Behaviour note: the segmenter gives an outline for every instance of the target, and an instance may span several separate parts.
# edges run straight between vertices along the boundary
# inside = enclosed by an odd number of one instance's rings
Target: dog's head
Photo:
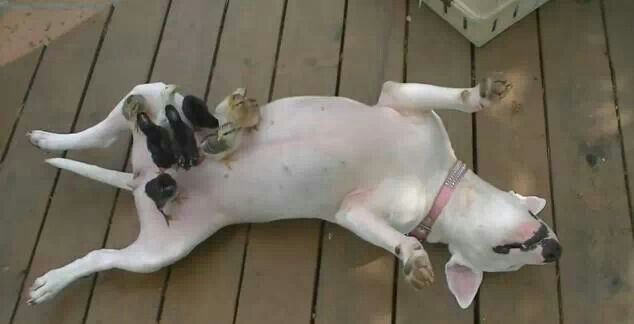
[[[525,197],[514,192],[505,192],[497,189],[471,174],[468,180],[458,188],[452,199],[457,202],[447,206],[448,217],[437,220],[444,223],[439,228],[444,241],[448,244],[452,255],[445,268],[448,285],[461,307],[465,308],[470,305],[480,285],[484,272],[494,272],[515,271],[526,265],[540,265],[556,261],[561,254],[561,247],[555,234],[547,224],[537,216],[547,204],[545,200],[536,196]]]

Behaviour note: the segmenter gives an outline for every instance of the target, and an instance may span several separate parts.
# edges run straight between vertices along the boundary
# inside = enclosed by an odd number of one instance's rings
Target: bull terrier
[[[143,273],[156,271],[186,256],[194,247],[223,227],[232,224],[296,218],[317,218],[343,226],[363,239],[392,253],[402,262],[405,279],[418,289],[434,282],[434,274],[422,241],[446,243],[452,256],[444,266],[448,287],[462,309],[471,304],[483,278],[483,272],[514,271],[525,265],[538,265],[557,261],[562,251],[555,233],[537,215],[547,204],[544,199],[498,189],[481,179],[456,158],[443,123],[433,109],[450,109],[473,113],[499,102],[509,90],[511,84],[500,78],[488,78],[473,88],[447,88],[424,84],[385,82],[378,101],[373,107],[347,98],[308,96],[279,99],[259,107],[256,129],[240,133],[239,147],[225,148],[232,151],[230,165],[205,156],[224,152],[209,143],[209,138],[219,134],[227,101],[234,101],[236,92],[212,111],[208,111],[203,100],[169,91],[174,88],[163,83],[142,84],[134,87],[102,122],[80,132],[65,135],[34,130],[26,135],[35,146],[48,151],[109,147],[123,132],[131,131],[133,135],[131,158],[133,173],[114,171],[81,162],[58,158],[48,159],[49,164],[132,192],[140,222],[139,237],[126,248],[95,250],[63,267],[52,270],[36,279],[30,291],[29,304],[38,304],[52,298],[77,278],[114,268]],[[200,154],[200,159],[177,162],[184,157],[174,136],[172,125],[192,128]],[[160,127],[168,132],[155,131],[167,142],[154,142],[138,126],[140,116],[142,128]],[[153,158],[161,156],[157,144],[173,155],[166,165],[157,166]]]

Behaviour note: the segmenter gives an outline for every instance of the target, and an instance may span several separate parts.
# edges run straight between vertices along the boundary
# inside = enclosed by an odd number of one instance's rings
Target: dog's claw
[[[501,73],[497,73],[490,77],[483,78],[479,84],[475,87],[470,89],[465,89],[460,95],[464,105],[463,111],[471,113],[479,111],[501,101],[509,92],[512,87],[511,83],[504,79]]]
[[[423,251],[425,250],[420,249],[414,254],[409,258],[405,264],[404,269],[406,279],[411,285],[417,289],[422,289],[427,286],[431,285],[434,281],[434,275],[428,255]]]
[[[52,270],[35,280],[29,292],[29,298],[27,301],[27,305],[34,305],[39,304],[52,298],[72,281],[72,277],[67,276],[62,270],[56,269],[58,270]]]
[[[505,80],[501,74],[497,75],[483,79],[479,86],[480,98],[488,100],[492,103],[497,102],[504,98],[512,87],[512,85],[509,81]]]
[[[64,138],[62,134],[59,134],[38,130],[26,132],[27,139],[28,138],[30,143],[36,147],[42,150],[49,151],[58,151],[64,149]]]

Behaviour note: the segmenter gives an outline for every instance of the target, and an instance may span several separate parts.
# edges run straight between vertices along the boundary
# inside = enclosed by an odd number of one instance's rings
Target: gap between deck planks
[[[105,322],[120,323],[133,322],[137,323],[146,322],[149,316],[156,316],[159,298],[152,298],[157,289],[160,297],[163,271],[143,275],[114,270],[98,273],[94,281],[85,313],[84,323],[94,323]],[[135,1],[133,5],[122,4],[116,5],[115,14],[122,15],[119,19],[121,27],[110,29],[111,38],[107,48],[124,48],[137,54],[132,56],[141,69],[129,71],[113,68],[114,73],[129,74],[128,79],[133,77],[136,81],[123,84],[119,94],[114,93],[103,104],[111,108],[137,83],[146,83],[153,71],[157,52],[161,42],[162,32],[171,2],[161,0],[147,18],[149,20],[148,29],[135,30],[135,34],[125,35],[126,28],[135,28],[131,24],[141,16],[149,14],[143,10],[143,6],[147,6],[148,1]],[[133,199],[129,192],[119,191],[112,199],[111,214],[104,240],[104,248],[123,248],[133,241],[138,233],[138,219],[133,203],[125,204]],[[114,56],[102,53],[104,67],[117,62]],[[101,81],[104,87],[108,87],[108,83],[117,83],[115,78],[108,76],[109,72],[102,71],[105,75]],[[130,142],[130,133],[122,135],[120,141],[123,146]],[[124,162],[129,159],[128,146],[125,154]],[[106,107],[100,118],[106,117]],[[129,161],[126,166],[129,172]],[[113,313],[113,309],[120,310]],[[113,19],[113,25],[117,22]]]
[[[206,89],[225,4],[225,0],[207,1],[198,0],[185,2],[172,1],[165,18],[161,20],[162,28],[161,42],[157,46],[156,57],[150,80],[178,84],[187,92],[202,97]],[[100,275],[94,291],[93,302],[89,310],[87,323],[109,322],[124,323],[155,322],[159,315],[167,318],[162,322],[168,322],[174,311],[178,311],[186,305],[192,305],[186,299],[168,304],[169,308],[162,308],[166,282],[168,268],[152,274],[134,274],[126,272],[114,271]],[[115,207],[110,234],[107,243],[107,247],[124,247],[133,241],[138,233],[138,221],[132,197],[129,193],[125,192],[120,195]],[[178,272],[169,278],[178,292],[179,276]],[[209,289],[223,292],[212,281],[213,277],[207,279]],[[208,256],[215,265],[222,267],[231,265],[214,260],[214,255]],[[126,309],[112,317],[112,308]],[[197,298],[195,290],[191,289],[189,298]],[[202,22],[198,24],[191,24],[192,20]],[[130,286],[140,289],[136,291],[130,290]],[[222,315],[221,309],[215,309],[219,311],[216,316]],[[196,253],[188,258],[196,259]],[[215,13],[210,18],[209,13]]]
[[[409,0],[409,14],[412,21],[408,24],[406,62],[406,82],[426,83],[449,87],[470,87],[471,77],[471,45],[467,40],[426,6],[418,7],[418,0]],[[444,271],[444,265],[449,259],[449,254],[445,245],[435,245],[425,244],[425,248],[430,256],[435,275],[434,284],[422,290],[416,290],[404,280],[401,267],[399,265],[395,309],[395,324],[431,323],[474,323],[474,305],[465,310],[461,309],[447,288]],[[441,116],[448,132],[457,157],[472,168],[474,159],[472,132],[472,115],[457,111],[440,110],[436,113]]]
[[[95,57],[95,52],[109,12],[104,12],[90,19],[80,27],[59,38],[56,42],[47,48],[36,75],[22,114],[16,128],[15,134],[20,134],[11,141],[0,175],[0,181],[3,185],[0,189],[0,237],[1,241],[0,262],[5,270],[0,273],[0,288],[2,295],[0,306],[1,323],[8,323],[15,314],[15,308],[23,292],[22,287],[30,285],[25,279],[31,263],[32,254],[49,206],[49,197],[55,187],[58,171],[43,165],[43,155],[29,144],[27,138],[23,136],[27,131],[45,126],[51,131],[62,132],[70,132],[81,98],[85,83]],[[58,80],[63,74],[64,82]]]
[[[392,319],[393,286],[395,258],[391,253],[364,241],[349,231],[335,224],[326,223],[322,239],[321,262],[319,266],[319,283],[316,294],[314,323],[390,323]],[[406,7],[406,0],[391,1],[375,0],[349,0],[347,4],[346,25],[343,43],[339,90],[340,95],[371,105],[376,103],[384,81],[391,80],[402,81],[404,58],[403,54]]]
[[[76,131],[93,126],[107,116],[116,104],[134,85],[145,82],[152,62],[168,0],[156,2],[151,7],[141,0],[120,2],[114,10],[91,77],[87,82],[87,90],[77,118]],[[27,280],[27,287],[39,276],[103,246],[112,213],[116,189],[70,173],[62,172],[57,183],[56,192],[46,219]],[[65,289],[63,293],[47,303],[29,309],[24,303],[20,304],[14,323],[75,323],[83,321],[90,297],[94,276],[87,280],[81,280]],[[129,145],[129,136],[122,137],[110,148],[68,152],[68,158],[97,164],[105,168],[118,170],[123,169]],[[125,60],[121,59],[122,50],[125,54]],[[37,128],[46,128],[45,124]]]
[[[634,257],[634,246],[623,165],[623,155],[616,111],[613,85],[600,1],[587,1],[561,0],[547,3],[540,11],[540,30],[550,146],[554,204],[558,234],[563,247],[563,253],[559,263],[560,271],[561,306],[563,321],[567,323],[628,323],[634,318]],[[631,34],[631,29],[619,32]],[[566,25],[561,21],[576,22]]]
[[[233,323],[239,292],[248,225],[236,225],[220,231],[195,250],[193,254],[174,266],[167,288],[163,313],[160,320],[165,323],[195,323],[209,321],[216,323]],[[255,98],[261,104],[268,102],[275,61],[279,30],[282,21],[284,0],[266,1],[233,0],[229,2],[216,55],[214,69],[208,89],[209,95],[208,102],[210,106],[216,105],[238,87],[247,87],[249,96]],[[205,307],[192,307],[191,299],[205,305]]]
[[[526,103],[524,98],[538,96],[539,81],[526,76],[540,75],[535,70],[535,46],[523,47],[524,51],[513,54],[517,43],[505,44],[511,36],[503,35],[483,50],[476,50],[475,70],[479,77],[488,70],[499,70],[498,66],[505,66],[505,56],[514,61],[526,55],[519,65],[512,65],[511,76],[516,86],[505,104],[511,107],[501,106],[492,111],[480,113],[477,118],[479,129],[477,141],[481,174],[484,178],[505,188],[510,186],[517,191],[532,190],[548,199],[548,179],[543,179],[544,157],[521,158],[522,152],[533,152],[526,147],[542,147],[539,153],[545,152],[544,130],[530,125],[540,123],[540,119],[548,117],[548,125],[551,129],[550,141],[552,153],[554,211],[558,217],[558,230],[564,246],[564,258],[572,252],[570,259],[562,259],[562,287],[564,322],[571,323],[603,320],[616,322],[629,320],[633,316],[626,306],[632,304],[631,287],[632,267],[627,268],[628,258],[618,259],[624,252],[626,256],[632,252],[631,226],[625,184],[622,178],[623,173],[616,115],[614,113],[615,93],[621,104],[621,121],[624,134],[629,131],[629,98],[623,87],[632,78],[631,65],[625,61],[627,51],[631,51],[626,40],[628,22],[623,22],[620,7],[612,2],[607,2],[605,12],[607,31],[602,31],[600,5],[593,2],[585,4],[559,1],[564,4],[548,5],[543,8],[541,32],[543,48],[547,114],[540,117],[541,104],[534,102]],[[52,130],[64,131],[70,128],[75,108],[81,97],[82,80],[87,74],[101,28],[95,27],[72,32],[59,41],[63,44],[74,43],[79,48],[63,48],[56,43],[51,46],[42,60],[41,70],[35,78],[32,91],[26,102],[23,117],[17,124],[16,133],[19,138],[14,138],[7,149],[7,157],[4,168],[0,170],[0,181],[15,179],[17,171],[24,168],[24,163],[30,163],[34,166],[28,170],[29,174],[23,176],[31,178],[40,174],[44,174],[40,179],[50,179],[30,188],[22,187],[16,182],[16,194],[0,199],[2,224],[9,224],[9,231],[0,228],[0,235],[31,225],[31,229],[23,237],[7,236],[12,240],[4,246],[24,248],[14,242],[34,241],[37,234],[38,222],[42,220],[48,193],[53,185],[56,171],[41,166],[42,155],[27,145],[25,140],[20,138],[19,132],[38,127],[43,121],[59,123],[51,125]],[[166,288],[165,303],[162,316],[163,322],[178,322],[182,320],[196,320],[220,318],[219,322],[233,320],[233,309],[238,292],[239,273],[231,272],[241,267],[243,254],[233,255],[234,251],[243,251],[245,242],[245,226],[236,226],[217,234],[190,256],[173,267],[172,275]],[[203,90],[205,78],[211,77],[210,94],[211,104],[226,94],[222,88],[230,91],[234,84],[262,77],[262,81],[255,82],[256,86],[269,81],[265,72],[274,73],[266,67],[254,73],[249,67],[251,57],[247,55],[242,61],[244,70],[226,80],[223,79],[233,69],[225,66],[240,65],[240,60],[235,53],[246,44],[240,43],[229,45],[223,60],[223,46],[219,46],[216,70],[224,72],[208,76],[207,70],[199,68],[209,66],[217,40],[208,32],[198,26],[197,32],[191,32],[186,20],[200,11],[183,9],[180,18],[173,22],[169,16],[164,38],[172,39],[172,45],[162,45],[158,55],[155,72],[152,79],[172,80],[179,75],[185,76],[179,84],[197,94]],[[468,86],[470,77],[469,46],[466,41],[425,7],[418,9],[414,0],[409,3],[412,21],[409,25],[408,60],[407,77],[410,82],[425,82],[448,86]],[[480,319],[482,323],[513,321],[524,321],[533,316],[556,322],[556,318],[546,314],[555,314],[556,298],[552,304],[545,299],[530,305],[531,300],[516,303],[517,300],[535,294],[539,298],[539,293],[550,289],[544,281],[535,282],[531,280],[552,280],[553,268],[541,267],[532,269],[525,269],[515,274],[487,275],[480,296]],[[88,317],[88,322],[117,318],[124,322],[154,321],[157,311],[166,271],[151,275],[139,275],[115,272],[99,275]],[[438,283],[422,292],[415,292],[403,282],[400,269],[397,274],[398,284],[394,317],[397,323],[419,322],[424,320],[462,323],[473,322],[473,311],[460,311],[446,288],[442,269],[447,258],[446,246],[429,248]],[[270,312],[284,312],[298,304],[284,304],[284,300],[271,301],[264,295],[280,291],[277,286],[264,292],[258,291],[254,280],[263,280],[257,277],[248,282],[246,278],[260,275],[247,268],[250,261],[256,265],[258,270],[277,271],[273,265],[289,255],[277,256],[272,247],[284,243],[271,232],[278,232],[274,227],[285,226],[285,222],[275,224],[253,226],[271,228],[262,234],[270,246],[260,247],[255,252],[259,259],[254,260],[253,254],[248,257],[245,266],[245,285],[250,285],[240,298],[242,306],[238,310],[238,318],[245,322],[250,322],[244,313],[249,313],[254,321],[271,320],[263,307],[276,307]],[[121,247],[134,238],[135,212],[131,200],[121,195],[116,205],[107,246]],[[471,143],[471,117],[458,112],[441,112],[459,157],[468,162],[472,152]],[[485,128],[509,124],[517,123],[510,132],[508,140],[515,136],[514,140],[503,145],[510,145],[508,152],[519,148],[516,158],[522,160],[511,165],[493,151],[502,151],[501,147],[487,147],[491,138],[498,139],[498,135],[485,131]],[[20,255],[12,254],[0,255],[0,265],[9,264],[11,274],[11,285],[3,285],[10,282],[2,278],[0,289],[3,297],[7,293],[17,297],[14,283],[21,280],[13,265],[28,267],[28,261],[19,261],[29,257],[30,251],[23,250]],[[62,56],[71,54],[78,66],[65,73],[65,81],[73,79],[78,86],[50,93],[51,84],[43,82],[56,80],[69,58]],[[573,20],[583,22],[580,34],[594,36],[589,43],[580,36],[570,37],[571,31],[553,31],[561,26],[558,16],[567,14]],[[597,116],[583,117],[595,113],[602,110],[601,118],[605,118],[607,140],[589,148],[587,144],[596,141],[593,129]],[[111,29],[106,38],[87,92],[84,107],[90,99],[92,89],[101,75],[100,68],[110,41]],[[534,16],[528,16],[526,20],[511,28],[506,34],[520,33],[526,41],[535,36],[530,24]],[[347,314],[333,309],[329,316],[326,310],[322,319],[319,298],[325,297],[318,291],[315,321],[352,316],[364,316],[368,314]],[[56,240],[64,236],[57,233],[47,234],[49,223],[54,221],[52,215],[63,214],[55,209],[59,197],[55,196],[42,236],[54,236]],[[253,16],[243,16],[245,9],[235,9],[235,14],[240,16],[233,27],[226,23],[223,34],[227,35],[232,28],[239,30],[245,26],[238,22]],[[19,197],[25,197],[18,201],[23,203],[32,191],[37,199],[35,206],[23,206],[35,211],[28,212],[12,201]],[[354,1],[348,0],[347,34],[353,31]],[[321,265],[319,277],[327,270],[327,231],[324,235],[324,246]],[[82,110],[79,119],[80,127],[105,117],[102,110],[100,116],[85,117]],[[109,106],[107,112],[128,88],[120,92],[108,91],[115,99],[104,100],[103,105]],[[591,53],[561,51],[561,43],[566,43],[574,48],[589,48]],[[586,166],[589,153],[606,158],[606,162],[600,159],[596,167]],[[3,218],[14,214],[20,212],[20,220],[32,216],[27,223],[17,224]],[[341,94],[345,96],[346,72],[346,61],[344,57],[341,74]],[[85,280],[81,284],[83,288],[74,287],[57,298],[62,298],[66,295],[80,295],[75,290],[85,290],[85,283],[91,280]],[[596,89],[597,79],[610,84],[615,80],[614,89]],[[52,310],[48,321],[70,320],[61,316],[59,310]],[[602,54],[607,45],[603,39],[606,32],[610,42],[611,57],[605,58]],[[600,314],[588,314],[593,303],[602,304]],[[72,261],[73,257],[63,256],[52,265],[57,266]],[[113,309],[116,305],[128,306],[128,311],[119,312],[113,317]],[[566,127],[572,121],[586,126],[591,130]],[[14,303],[5,304],[4,299],[0,306],[0,316],[3,312],[8,305],[9,316]],[[626,135],[624,141],[626,161],[629,161],[628,151],[631,143]],[[192,47],[182,46],[182,35],[189,35]],[[219,281],[232,277],[218,289],[213,282],[215,274]],[[142,295],[138,289],[131,293],[128,283],[143,287]],[[611,214],[609,218],[597,216],[600,211],[597,206]],[[233,5],[239,0],[231,0],[226,17],[231,17]],[[321,277],[318,289],[326,289],[327,279]],[[296,294],[283,296],[286,300],[308,295]],[[571,251],[567,246],[575,246],[581,244],[580,252]],[[580,65],[590,74],[579,77]],[[220,18],[209,23],[220,29]],[[272,28],[273,32],[260,31],[266,35],[277,35],[277,30]],[[59,107],[59,109],[37,111],[41,107],[50,107]],[[30,318],[18,313],[17,322]],[[261,44],[268,51],[271,45],[263,40]],[[265,60],[251,66],[265,65],[271,61]],[[64,173],[60,178],[60,194],[63,179],[69,176]],[[102,163],[87,154],[80,157],[90,157],[90,161]],[[49,263],[49,260],[40,261],[37,253],[34,263],[39,262]],[[520,148],[511,145],[518,142],[526,143]],[[513,134],[523,127],[529,127],[520,134]],[[551,299],[555,297],[551,291],[544,294]],[[161,64],[165,64],[163,75],[159,73]],[[208,46],[199,51],[193,50],[197,46]],[[200,60],[200,65],[193,64],[189,60]],[[594,247],[588,244],[585,239],[599,245]],[[189,57],[194,52],[201,52],[195,58]],[[190,72],[181,72],[181,68],[191,68]],[[60,119],[60,112],[64,112],[68,117]],[[580,87],[582,91],[571,88],[570,84]],[[534,287],[534,283],[544,284],[542,288]],[[83,182],[77,182],[82,187],[91,185]],[[310,263],[310,259],[303,255],[301,259]],[[227,298],[225,293],[234,294],[234,298]],[[545,210],[544,218],[548,219],[549,210]],[[200,15],[207,17],[208,12],[201,11]],[[253,240],[248,253],[253,253]],[[192,307],[201,303],[208,307]],[[52,62],[63,63],[55,68]],[[110,26],[114,26],[117,11]],[[611,72],[609,58],[614,63]],[[569,64],[565,60],[573,60],[576,64]],[[576,292],[576,287],[582,287],[582,292]],[[571,113],[582,114],[582,117],[570,115]],[[298,298],[297,302],[304,303],[305,299]],[[522,291],[513,294],[509,289]],[[88,118],[91,122],[82,122],[83,118]],[[25,289],[32,283],[25,281]],[[548,309],[542,314],[537,314],[536,310],[542,311]],[[170,22],[179,27],[170,28]],[[583,99],[570,99],[580,95]],[[70,194],[69,190],[63,190],[63,194]],[[439,296],[443,296],[443,302],[438,301]],[[250,303],[255,299],[261,304]],[[507,300],[513,300],[514,305],[509,304]],[[294,84],[303,84],[301,79]],[[499,60],[492,58],[500,54]],[[516,93],[520,87],[524,92]],[[302,317],[303,322],[311,319]],[[3,207],[8,203],[11,209]],[[334,263],[338,268],[344,265]],[[92,39],[86,35],[93,33]],[[284,65],[282,58],[278,64]],[[302,221],[297,226],[303,228]],[[599,148],[605,151],[594,152]],[[191,88],[185,86],[189,81]],[[505,286],[507,281],[512,287]],[[280,75],[274,75],[280,81]],[[578,265],[587,265],[587,269]],[[591,191],[586,189],[595,186]],[[622,253],[617,255],[613,250]],[[264,27],[256,27],[258,31]],[[207,37],[213,38],[211,43]],[[220,266],[220,271],[214,268]]]
[[[318,260],[321,222],[316,220],[291,220],[266,224],[253,224],[251,228],[244,267],[244,274],[235,323],[306,323],[311,321],[313,309],[313,301]],[[337,88],[340,47],[343,35],[344,0],[315,1],[307,0],[288,1],[286,12],[272,94],[273,99],[297,95],[335,95]]]
[[[627,189],[630,198],[629,203],[632,231],[634,237],[634,213],[632,213],[632,199],[634,199],[634,176],[627,173],[634,165],[634,93],[631,86],[634,82],[634,65],[631,60],[634,56],[634,43],[631,39],[634,28],[634,21],[631,17],[634,13],[634,2],[627,0],[614,0],[606,1],[602,0],[603,17],[605,26],[606,40],[608,47],[616,109],[618,113],[620,134],[624,153],[624,162],[625,176],[628,181]]]
[[[537,21],[535,12],[514,25],[484,47],[475,50],[475,61],[476,81],[496,73],[503,73],[504,77],[512,83],[513,87],[509,94],[502,102],[475,114],[477,121],[477,145],[479,176],[502,190],[512,190],[524,195],[537,195],[548,200],[547,207],[538,215],[552,227],[552,215],[547,146],[542,90]],[[479,294],[479,323],[559,323],[556,269],[555,264],[544,266],[527,266],[518,271],[509,273],[486,273]]]
[[[9,64],[0,67],[0,98],[3,98],[2,110],[0,110],[0,166],[3,161],[21,114],[31,85],[35,75],[37,67],[45,50],[44,48],[40,48]]]

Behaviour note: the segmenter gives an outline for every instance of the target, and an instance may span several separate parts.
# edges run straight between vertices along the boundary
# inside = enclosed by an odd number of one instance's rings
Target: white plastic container
[[[549,0],[420,0],[418,1],[426,4],[461,33],[475,45],[480,47],[506,29]]]

